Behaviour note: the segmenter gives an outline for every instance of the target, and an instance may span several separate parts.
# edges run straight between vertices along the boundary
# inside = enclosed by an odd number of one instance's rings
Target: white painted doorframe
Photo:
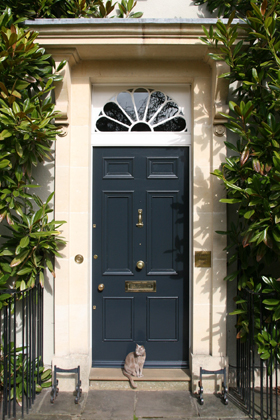
[[[191,309],[192,291],[192,256],[193,252],[192,235],[192,186],[192,130],[193,124],[192,120],[191,97],[191,84],[152,84],[152,86],[145,84],[116,84],[112,85],[108,84],[92,85],[91,135],[91,213],[91,221],[90,225],[92,226],[92,201],[93,187],[92,182],[93,178],[92,170],[93,166],[92,157],[92,149],[99,146],[106,147],[190,147],[189,160],[190,176],[189,201],[190,205],[189,212],[190,217],[189,236],[189,289],[189,345],[191,348],[192,313]],[[183,113],[187,123],[187,132],[101,132],[95,132],[95,122],[99,115],[104,105],[119,93],[128,89],[138,88],[137,87],[154,89],[162,91],[174,100],[179,106]],[[90,295],[92,300],[92,263],[90,265]],[[92,315],[90,318],[90,342],[92,347]],[[92,229],[90,241],[92,248]],[[90,256],[94,250],[91,249]],[[92,309],[92,301],[90,307]]]

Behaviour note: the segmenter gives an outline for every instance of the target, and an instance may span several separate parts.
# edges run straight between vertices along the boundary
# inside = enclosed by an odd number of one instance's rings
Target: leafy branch
[[[214,28],[203,28],[205,36],[201,40],[212,48],[218,48],[211,56],[213,60],[224,61],[230,67],[230,71],[220,76],[229,80],[233,87],[234,101],[229,101],[230,115],[223,115],[227,120],[226,126],[234,135],[236,140],[225,142],[229,154],[220,168],[213,172],[224,184],[228,197],[220,201],[235,206],[237,215],[228,232],[217,232],[228,236],[227,250],[233,250],[229,263],[237,265],[235,270],[224,279],[230,281],[237,279],[239,292],[239,296],[236,301],[237,309],[233,314],[238,316],[238,339],[245,340],[248,333],[250,315],[246,299],[243,295],[243,290],[248,289],[254,296],[255,341],[258,346],[260,357],[271,362],[274,357],[280,358],[279,337],[275,326],[280,317],[280,282],[277,273],[273,277],[271,268],[274,264],[278,265],[280,261],[280,104],[280,59],[279,55],[280,45],[280,8],[278,0],[246,1],[229,2],[225,4],[219,0],[208,0],[207,4],[210,10],[217,10],[230,18],[226,22],[219,20]],[[266,320],[262,324],[260,320],[260,304]],[[235,16],[243,20],[236,23]],[[205,2],[197,1],[199,5]]]
[[[11,363],[7,364],[8,375],[11,379],[8,385],[7,392],[13,400],[15,394],[17,403],[21,406],[24,395],[31,397],[30,376],[30,372],[34,369],[34,380],[36,393],[40,393],[43,388],[49,388],[52,384],[51,380],[52,374],[51,369],[45,369],[41,364],[41,358],[36,358],[33,363],[24,353],[26,349],[25,347],[19,347],[15,349],[14,341],[8,344],[8,351],[11,355]],[[3,356],[1,356],[0,359],[0,389],[3,389],[7,384],[4,379],[5,372]],[[0,354],[4,355],[3,348],[3,343],[0,348]],[[16,376],[16,384],[14,389],[14,376]],[[14,356],[14,351],[15,353],[15,359]]]
[[[65,242],[60,237],[59,227],[65,222],[48,221],[48,216],[52,211],[50,205],[53,196],[52,192],[45,203],[31,190],[39,187],[33,183],[32,170],[40,163],[52,159],[51,145],[56,138],[63,135],[61,128],[54,124],[56,113],[50,92],[54,89],[53,81],[61,80],[60,70],[65,66],[63,61],[56,70],[51,56],[35,43],[38,34],[21,27],[14,21],[10,10],[6,9],[4,14],[0,18],[0,132],[0,222],[2,226],[2,237],[4,241],[0,248],[0,288],[6,288],[9,284],[21,290],[35,286],[35,279],[39,274],[41,286],[44,285],[44,270],[48,269],[55,276],[52,261],[54,256],[61,256],[58,251]]]

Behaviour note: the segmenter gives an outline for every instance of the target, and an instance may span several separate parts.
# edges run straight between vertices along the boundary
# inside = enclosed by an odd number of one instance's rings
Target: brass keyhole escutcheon
[[[103,291],[105,287],[104,284],[99,284],[98,287],[98,291],[102,292]]]
[[[136,263],[136,267],[140,270],[144,268],[145,264],[142,260],[140,260]]]

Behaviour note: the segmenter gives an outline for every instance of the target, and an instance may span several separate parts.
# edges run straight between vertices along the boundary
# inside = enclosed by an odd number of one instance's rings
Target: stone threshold
[[[153,382],[161,381],[159,382],[190,382],[191,380],[190,373],[188,369],[147,369],[143,368],[143,377],[139,378],[132,378],[136,381]],[[89,381],[128,381],[128,378],[123,375],[121,368],[91,368],[90,372]]]

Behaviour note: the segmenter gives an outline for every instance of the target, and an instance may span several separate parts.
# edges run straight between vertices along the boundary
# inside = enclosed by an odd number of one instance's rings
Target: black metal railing
[[[230,388],[230,394],[232,398],[242,406],[253,419],[257,418],[264,419],[278,419],[280,399],[278,382],[279,368],[280,344],[280,322],[273,320],[262,300],[276,296],[266,294],[256,293],[249,290],[242,290],[238,297],[246,301],[247,310],[243,319],[237,321],[238,331],[240,331],[240,324],[244,321],[243,325],[247,331],[246,338],[237,338],[236,365],[230,365],[230,373],[232,378],[234,378],[235,386]],[[257,342],[263,334],[265,330],[263,339],[264,344],[259,355]]]
[[[19,292],[11,289],[0,292],[0,296],[7,293],[11,295],[6,301],[7,305],[3,306],[0,312],[1,321],[0,324],[0,366],[2,419],[22,417],[28,412],[34,402],[36,394],[36,386],[40,385],[40,378],[39,369],[43,364],[43,289],[37,281],[35,287]]]

